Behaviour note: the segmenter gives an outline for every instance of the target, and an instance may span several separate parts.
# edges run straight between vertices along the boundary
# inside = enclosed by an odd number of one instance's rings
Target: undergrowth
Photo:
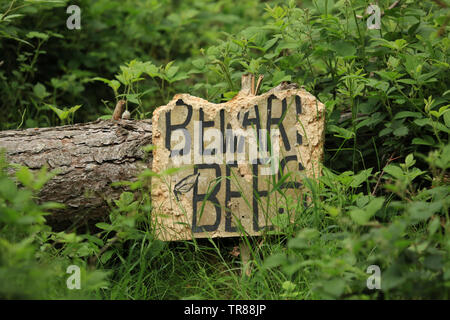
[[[362,0],[282,2],[234,1],[110,1],[80,2],[85,14],[83,32],[73,33],[64,29],[66,1],[33,4],[25,1],[2,1],[0,5],[0,84],[2,129],[48,126],[110,117],[116,101],[124,97],[134,119],[150,118],[155,106],[167,103],[176,92],[188,92],[214,102],[228,101],[237,93],[242,73],[264,74],[262,93],[284,81],[296,82],[326,105],[326,145],[321,177],[317,180],[305,178],[303,194],[284,196],[283,212],[272,221],[281,232],[277,234],[264,233],[260,236],[224,239],[198,239],[168,243],[155,239],[151,216],[156,213],[150,201],[149,177],[156,177],[150,170],[143,172],[129,190],[112,202],[108,222],[98,223],[96,233],[52,231],[44,217],[59,204],[37,202],[37,193],[55,173],[9,166],[2,156],[0,179],[0,298],[51,299],[448,299],[450,291],[449,178],[450,149],[448,142],[450,123],[448,8],[445,2],[402,1],[391,10],[389,1],[378,1],[383,13],[380,30],[367,30],[367,2]],[[81,290],[68,290],[66,269],[71,265],[80,267]],[[370,266],[377,266],[381,272],[381,290],[369,289]],[[249,265],[243,265],[240,252],[242,242],[246,242],[251,251]],[[298,205],[304,194],[310,199],[306,206]],[[272,193],[284,195],[285,190],[276,189]],[[50,67],[52,59],[59,62]]]

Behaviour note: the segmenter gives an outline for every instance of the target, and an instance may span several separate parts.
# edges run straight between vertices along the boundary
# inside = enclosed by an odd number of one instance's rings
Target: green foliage
[[[76,31],[65,28],[67,1],[11,1],[0,3],[0,61],[1,129],[57,125],[110,117],[117,99],[126,99],[127,108],[135,119],[150,118],[155,107],[167,103],[175,93],[186,92],[218,103],[232,99],[239,90],[241,76],[245,73],[264,74],[261,91],[265,92],[284,81],[295,82],[319,98],[326,106],[326,138],[324,166],[319,181],[304,178],[307,202],[287,196],[279,186],[289,178],[289,173],[274,182],[268,210],[284,210],[271,220],[281,233],[268,232],[258,239],[242,237],[252,250],[251,277],[241,272],[242,264],[236,256],[229,254],[235,242],[208,240],[170,244],[155,240],[153,222],[158,209],[151,207],[149,180],[172,174],[171,169],[159,176],[149,169],[141,173],[136,181],[118,183],[129,188],[118,200],[112,202],[108,221],[97,223],[98,234],[54,233],[45,223],[45,212],[55,204],[37,204],[34,197],[49,177],[45,170],[37,173],[24,168],[16,168],[13,181],[3,171],[0,180],[0,294],[5,297],[84,297],[130,299],[176,299],[180,298],[239,299],[418,299],[429,298],[448,299],[450,290],[449,185],[450,148],[448,142],[450,119],[448,7],[437,1],[402,1],[390,10],[391,1],[378,1],[382,11],[381,30],[369,30],[366,25],[368,1],[255,1],[204,0],[124,1],[78,1],[82,11],[82,30]],[[65,268],[71,263],[82,267],[82,292],[67,292]],[[366,284],[369,265],[378,265],[381,271],[381,290],[370,290]]]
[[[35,199],[37,194],[44,184],[56,174],[48,173],[45,167],[36,173],[25,167],[16,167],[14,180],[7,175],[8,166],[2,153],[0,159],[0,298],[5,299],[40,299],[52,297],[57,298],[65,297],[70,298],[87,298],[93,290],[106,285],[105,278],[107,273],[99,270],[95,271],[86,270],[87,265],[81,258],[90,255],[98,249],[95,245],[100,239],[86,235],[79,236],[74,233],[52,232],[50,227],[45,224],[45,216],[49,214],[49,210],[61,208],[61,204],[49,202],[37,204]],[[71,264],[80,266],[82,273],[82,290],[76,293],[70,292],[66,286],[66,268]]]
[[[83,108],[76,114],[75,122],[94,120],[101,115],[111,114],[119,86],[123,85],[121,93],[135,106],[139,106],[139,117],[147,116],[155,107],[166,103],[174,93],[181,91],[188,92],[198,79],[187,80],[187,73],[191,68],[191,61],[196,60],[202,48],[215,42],[223,31],[231,33],[238,31],[242,27],[258,20],[261,4],[255,0],[242,2],[237,0],[223,0],[212,2],[208,0],[155,0],[95,1],[83,0],[76,3],[81,9],[81,30],[69,30],[66,26],[67,15],[66,8],[71,4],[69,0],[48,1],[4,0],[0,2],[0,89],[3,106],[0,111],[2,129],[49,126],[59,124],[57,115],[47,106],[73,106],[82,104]],[[116,74],[124,81],[132,80],[121,77],[140,68],[136,58],[158,67],[148,80],[140,80],[140,89],[133,84],[114,81],[108,84],[113,91],[92,79],[112,79]]]
[[[179,72],[179,67],[173,65],[173,61],[169,62],[166,66],[157,67],[150,62],[145,62],[133,60],[120,67],[121,72],[115,75],[117,80],[109,80],[104,78],[98,77],[92,79],[104,82],[112,89],[117,100],[120,98],[126,99],[128,108],[128,102],[137,105],[136,109],[139,114],[138,119],[143,119],[149,117],[150,113],[146,111],[143,105],[142,98],[146,95],[158,90],[160,97],[163,101],[168,101],[171,95],[175,93],[173,87],[169,86],[178,81],[189,78],[185,72]],[[137,82],[145,82],[146,76],[153,80],[155,87],[142,91],[141,89],[143,85]],[[123,93],[119,95],[119,88],[123,87]]]
[[[319,196],[326,200],[302,212],[303,217],[299,222],[300,231],[288,239],[287,246],[273,254],[263,262],[262,272],[277,270],[286,276],[290,282],[297,283],[304,281],[311,284],[313,297],[326,299],[347,298],[421,299],[426,297],[433,299],[447,299],[450,291],[449,270],[450,263],[448,234],[450,226],[448,212],[450,201],[448,183],[435,182],[432,188],[415,190],[411,181],[423,172],[414,167],[415,160],[410,154],[403,164],[384,167],[387,183],[384,188],[391,191],[384,197],[351,193],[355,178],[344,173],[338,176],[332,176],[329,172],[324,174],[316,188],[309,188],[310,193],[320,192]],[[371,265],[378,265],[381,270],[381,290],[369,290],[366,286],[366,280],[369,276],[365,270]],[[320,225],[315,225],[314,220],[308,219],[315,214],[320,215]],[[393,177],[396,185],[391,183]],[[395,198],[394,193],[400,196]]]

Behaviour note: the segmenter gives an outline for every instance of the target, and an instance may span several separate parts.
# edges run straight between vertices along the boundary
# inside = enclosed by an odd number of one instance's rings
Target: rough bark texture
[[[150,120],[137,121],[127,120],[118,121],[97,121],[89,123],[57,127],[21,130],[13,130],[0,132],[0,149],[6,149],[7,160],[11,163],[17,163],[37,170],[46,165],[50,170],[57,169],[61,172],[46,184],[39,194],[40,201],[54,201],[65,204],[68,208],[54,213],[48,217],[49,223],[59,229],[65,228],[75,221],[101,220],[108,215],[109,209],[106,199],[117,199],[124,188],[111,187],[111,182],[122,181],[132,181],[143,168],[151,167],[152,156],[146,156],[141,147],[152,143],[152,126]]]

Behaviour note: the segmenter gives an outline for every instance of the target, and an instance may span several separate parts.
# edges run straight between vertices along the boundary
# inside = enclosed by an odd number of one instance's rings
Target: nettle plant
[[[443,145],[448,138],[450,114],[448,110],[450,96],[447,87],[449,43],[445,27],[441,35],[434,21],[441,21],[439,10],[432,2],[415,4],[409,2],[390,9],[388,3],[379,3],[383,12],[380,31],[367,29],[366,1],[312,1],[311,6],[299,9],[292,0],[287,6],[266,6],[263,26],[248,27],[236,35],[229,35],[217,45],[202,51],[203,57],[194,60],[191,73],[203,74],[206,79],[193,87],[195,93],[208,99],[218,101],[231,99],[237,92],[241,73],[261,74],[265,76],[261,91],[265,91],[285,80],[295,82],[317,96],[327,106],[328,132],[327,147],[332,153],[327,153],[327,160],[333,168],[339,169],[351,166],[355,170],[374,165],[381,169],[380,161],[386,161],[391,154],[409,153],[415,150],[426,151],[422,146]]]
[[[151,94],[155,96],[155,91],[159,93],[159,100],[167,102],[175,92],[173,83],[189,78],[187,73],[180,70],[179,66],[175,66],[173,61],[163,66],[158,67],[149,61],[145,62],[137,60],[133,60],[120,67],[121,72],[116,75],[116,79],[110,80],[99,77],[92,78],[105,83],[113,90],[116,100],[125,99],[127,103],[126,106],[127,111],[130,104],[136,105],[135,109],[130,113],[136,113],[138,119],[143,119],[149,116],[153,108],[143,102],[144,96]],[[151,87],[149,89],[142,91],[141,88]],[[110,116],[105,116],[102,118],[110,118]],[[153,83],[148,83],[150,78]]]
[[[359,17],[368,5],[363,1],[326,2],[314,3],[309,9],[298,9],[292,1],[288,6],[267,6],[264,28],[251,27],[205,51],[203,58],[194,61],[194,67],[205,74],[209,81],[194,88],[215,100],[226,100],[234,97],[240,75],[245,72],[265,75],[263,91],[283,81],[295,81],[319,97],[327,106],[326,173],[319,184],[311,181],[305,184],[310,190],[313,201],[313,205],[303,210],[305,228],[289,242],[286,251],[274,254],[264,265],[272,271],[279,267],[289,280],[280,288],[285,296],[298,297],[297,284],[306,281],[297,274],[310,275],[315,282],[313,293],[320,297],[331,298],[362,294],[395,297],[439,296],[440,292],[448,290],[449,281],[446,233],[448,233],[448,176],[447,172],[449,121],[448,63],[449,43],[446,30],[437,7],[431,3],[414,4],[409,2],[391,9],[385,4],[381,30],[368,30],[365,19]],[[387,271],[385,292],[369,292],[365,286],[367,262],[376,262]],[[393,163],[403,154],[409,154],[399,166]],[[414,285],[421,289],[414,294]],[[313,272],[318,267],[322,272]]]
[[[450,203],[448,183],[439,178],[450,166],[450,149],[447,145],[438,152],[430,153],[426,160],[431,170],[438,176],[426,178],[433,180],[433,188],[420,188],[414,183],[418,177],[430,173],[415,167],[416,161],[412,154],[408,155],[403,163],[389,165],[385,167],[381,179],[385,181],[384,188],[387,192],[385,196],[379,197],[358,191],[370,178],[370,173],[362,171],[357,174],[347,172],[337,175],[326,169],[319,181],[307,179],[305,183],[307,192],[314,204],[302,212],[298,221],[299,229],[296,235],[287,239],[287,245],[276,250],[262,262],[259,272],[262,276],[273,273],[286,280],[280,288],[280,296],[289,299],[312,297],[329,299],[344,298],[382,298],[389,299],[448,298],[450,283],[450,243],[447,235],[450,229],[450,223],[448,211]],[[367,287],[368,267],[375,265],[381,269],[381,287],[377,290]]]
[[[40,170],[34,171],[22,166],[7,164],[3,149],[0,156],[0,297],[4,299],[14,299],[59,298],[63,297],[72,298],[87,298],[98,289],[107,287],[107,272],[89,269],[87,262],[84,258],[99,251],[99,246],[103,245],[102,240],[88,234],[78,235],[73,232],[54,232],[46,223],[45,217],[50,214],[51,210],[60,209],[65,205],[53,202],[37,203],[36,199],[39,192],[45,184],[58,173],[49,171],[44,167]],[[66,268],[71,265],[77,265],[81,270],[81,290],[77,292],[67,291],[66,282],[67,275]],[[13,169],[14,175],[8,174]]]

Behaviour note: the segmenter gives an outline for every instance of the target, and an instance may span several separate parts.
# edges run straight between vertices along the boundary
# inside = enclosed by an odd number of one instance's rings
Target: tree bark
[[[152,128],[150,120],[136,121],[131,120],[99,121],[89,123],[47,128],[20,130],[12,130],[0,132],[0,149],[6,149],[6,157],[8,162],[23,165],[33,170],[46,166],[51,170],[57,169],[60,173],[50,180],[39,193],[39,201],[53,201],[65,204],[67,208],[52,213],[47,219],[49,224],[59,229],[65,229],[77,221],[87,222],[103,220],[108,216],[109,210],[107,199],[118,199],[119,195],[124,191],[124,187],[112,187],[110,183],[120,181],[134,181],[139,172],[146,168],[151,168],[152,156],[146,154],[140,148],[152,143]]]

